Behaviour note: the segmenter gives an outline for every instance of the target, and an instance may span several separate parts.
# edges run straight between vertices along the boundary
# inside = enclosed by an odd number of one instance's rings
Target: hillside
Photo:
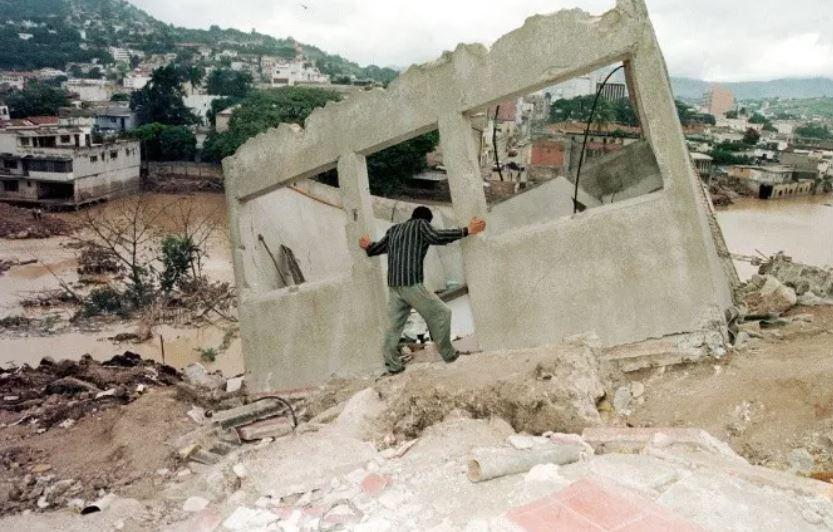
[[[82,62],[97,58],[106,63],[114,61],[107,51],[108,46],[137,49],[149,53],[164,53],[183,52],[182,43],[205,45],[214,48],[229,49],[248,54],[293,57],[298,46],[308,59],[313,60],[321,71],[332,76],[351,75],[387,83],[398,74],[395,70],[372,65],[363,67],[338,55],[330,54],[314,46],[253,32],[248,33],[214,26],[207,30],[182,28],[163,23],[124,0],[0,0],[0,69],[13,69],[22,70],[48,67],[64,69],[67,62]],[[32,36],[24,39],[21,34]]]
[[[751,82],[732,82],[720,83],[720,85],[732,91],[737,99],[744,100],[780,97],[785,98],[808,98],[833,97],[833,79],[819,78],[778,79],[769,81]],[[710,82],[689,78],[680,78],[672,77],[671,81],[676,98],[697,99],[701,98],[711,84]]]

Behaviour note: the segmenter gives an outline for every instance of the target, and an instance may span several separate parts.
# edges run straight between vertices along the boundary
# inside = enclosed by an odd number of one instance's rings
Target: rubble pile
[[[788,256],[780,252],[761,263],[758,274],[753,276],[749,281],[739,287],[736,295],[738,301],[742,302],[741,319],[756,319],[777,318],[797,305],[810,306],[833,305],[833,269],[816,267],[795,262]]]
[[[85,243],[78,255],[78,262],[77,273],[81,275],[92,275],[115,274],[120,273],[122,264],[119,261],[118,257],[113,251],[93,243]]]
[[[135,353],[126,352],[101,363],[86,355],[80,361],[64,360],[56,362],[50,358],[44,358],[36,368],[27,365],[0,370],[0,418],[7,425],[29,424],[38,426],[37,431],[45,431],[56,425],[72,424],[91,411],[131,402],[150,386],[169,386],[181,381],[181,375],[172,367],[143,359]]]
[[[823,268],[794,262],[791,257],[779,252],[760,265],[759,274],[772,276],[795,291],[799,304],[810,306],[833,303],[833,268]]]
[[[70,223],[60,218],[47,214],[40,214],[36,217],[34,211],[0,203],[0,238],[20,239],[33,238],[45,238],[53,236],[70,234],[74,229]]]

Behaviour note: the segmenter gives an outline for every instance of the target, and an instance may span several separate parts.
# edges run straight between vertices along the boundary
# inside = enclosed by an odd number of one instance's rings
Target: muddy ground
[[[729,355],[722,361],[648,371],[634,378],[645,384],[644,403],[634,403],[631,415],[621,420],[633,426],[663,426],[698,427],[729,443],[733,449],[752,463],[780,469],[795,467],[796,458],[789,456],[797,450],[806,449],[814,458],[813,472],[822,473],[833,471],[833,329],[833,307],[796,307],[787,316],[807,315],[781,328],[761,330],[756,324],[744,325],[744,329],[762,334],[764,338],[752,338],[747,346]]]

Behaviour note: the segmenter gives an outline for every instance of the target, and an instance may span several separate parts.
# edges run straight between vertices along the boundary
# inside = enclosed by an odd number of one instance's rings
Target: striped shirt
[[[366,250],[368,256],[376,256],[384,253],[388,253],[388,285],[392,287],[403,286],[409,286],[422,283],[424,278],[423,271],[423,261],[430,245],[446,245],[464,237],[468,234],[467,228],[460,228],[444,230],[439,230],[433,227],[428,221],[421,219],[411,219],[390,228],[382,239],[371,244]]]

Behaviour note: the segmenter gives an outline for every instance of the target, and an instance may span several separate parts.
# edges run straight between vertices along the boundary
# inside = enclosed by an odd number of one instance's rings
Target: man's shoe
[[[384,376],[391,376],[396,375],[405,371],[405,367],[404,366],[395,370],[388,368],[386,371],[383,375]]]
[[[455,351],[453,358],[449,359],[444,359],[445,362],[449,364],[454,362],[459,358],[460,354],[460,352],[459,351]]]

